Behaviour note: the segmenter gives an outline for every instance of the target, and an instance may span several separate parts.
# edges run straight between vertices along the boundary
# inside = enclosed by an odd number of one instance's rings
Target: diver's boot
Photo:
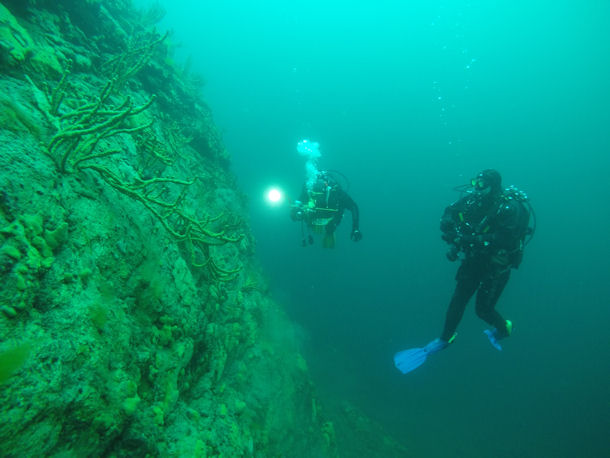
[[[509,320],[505,320],[505,326],[506,332],[502,334],[495,327],[491,329],[484,330],[484,332],[488,338],[490,342],[498,351],[502,351],[502,347],[498,341],[502,339],[510,336],[512,332],[512,322]]]
[[[456,333],[447,341],[440,338],[435,339],[429,343],[424,347],[424,352],[431,354],[438,352],[446,348],[449,344],[453,342],[458,333]]]

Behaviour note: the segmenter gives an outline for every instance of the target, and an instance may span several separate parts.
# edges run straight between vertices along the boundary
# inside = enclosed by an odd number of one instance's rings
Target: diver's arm
[[[290,216],[293,221],[297,221],[303,219],[303,214],[305,203],[308,199],[308,194],[306,184],[303,184],[302,190],[298,200],[292,202],[290,212]]]
[[[458,232],[460,223],[462,223],[459,214],[463,212],[466,206],[466,199],[465,197],[446,207],[440,221],[440,229],[442,233],[442,239],[449,243],[455,243],[456,239],[461,235]]]
[[[352,241],[359,242],[362,238],[362,234],[359,229],[359,210],[357,205],[353,199],[349,195],[342,190],[339,196],[339,211],[337,216],[340,220],[342,214],[345,209],[349,210],[352,216],[352,228],[350,237]]]
[[[349,195],[343,191],[341,191],[341,204],[340,206],[350,211],[352,216],[352,231],[356,231],[359,230],[359,210],[357,205],[353,199]]]

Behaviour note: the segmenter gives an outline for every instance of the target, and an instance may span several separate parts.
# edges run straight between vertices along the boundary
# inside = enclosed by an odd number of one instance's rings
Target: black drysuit
[[[441,220],[442,238],[464,252],[464,258],[458,270],[456,277],[457,284],[447,311],[445,325],[440,339],[448,342],[455,332],[470,298],[476,293],[476,314],[483,320],[497,329],[499,338],[508,336],[505,319],[494,308],[510,276],[510,268],[517,268],[521,260],[523,242],[529,219],[529,213],[522,203],[514,199],[506,198],[503,194],[481,197],[471,194],[463,198],[446,208]]]
[[[306,214],[305,218],[308,225],[312,225],[314,220],[318,218],[329,219],[324,228],[327,234],[332,234],[341,221],[345,210],[350,210],[352,218],[352,231],[359,229],[359,213],[358,206],[350,196],[337,185],[333,185],[328,183],[323,180],[318,180],[310,191],[304,186],[300,197],[301,201],[305,204],[305,208],[310,210]],[[308,206],[311,200],[312,206]]]

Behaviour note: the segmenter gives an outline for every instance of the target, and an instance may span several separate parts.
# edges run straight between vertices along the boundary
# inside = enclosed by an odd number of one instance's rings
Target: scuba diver
[[[450,246],[447,257],[452,262],[462,258],[456,277],[457,284],[449,305],[443,330],[440,336],[422,348],[415,348],[397,353],[394,358],[395,365],[404,374],[420,366],[428,356],[447,347],[456,337],[456,330],[471,297],[476,294],[475,314],[492,327],[484,332],[492,345],[498,350],[503,350],[499,342],[512,333],[512,322],[506,319],[496,310],[495,306],[509,279],[511,270],[518,268],[522,260],[524,246],[530,241],[535,230],[535,215],[525,193],[512,186],[503,190],[500,175],[495,169],[485,169],[471,181],[471,186],[455,188],[467,194],[446,208],[440,222],[442,237]],[[530,214],[534,217],[534,228],[529,228]]]
[[[350,210],[352,219],[351,239],[355,242],[362,240],[362,235],[359,229],[359,213],[357,204],[341,187],[331,172],[316,170],[315,179],[305,183],[299,199],[293,203],[290,214],[292,221],[301,221],[303,237],[303,246],[313,243],[313,237],[310,232],[305,238],[305,227],[313,233],[323,234],[323,248],[335,248],[335,231],[342,219],[345,210]]]

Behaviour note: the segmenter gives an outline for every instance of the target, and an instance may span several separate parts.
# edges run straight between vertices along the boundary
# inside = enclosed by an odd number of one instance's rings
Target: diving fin
[[[490,329],[487,329],[483,331],[484,333],[488,338],[491,344],[496,350],[501,351],[502,351],[502,347],[497,336],[497,329],[495,328]]]
[[[404,374],[412,371],[421,365],[425,362],[428,355],[424,348],[413,348],[399,352],[394,355],[394,362],[395,366],[398,370]]]
[[[493,347],[499,351],[502,351],[502,347],[498,340],[500,340],[511,335],[512,333],[512,322],[509,320],[505,320],[506,334],[505,336],[500,336],[499,332],[497,328],[487,329],[483,331],[488,338]]]
[[[432,341],[422,348],[413,348],[399,352],[394,355],[394,364],[397,369],[404,374],[411,372],[423,364],[426,360],[428,356],[444,349],[453,341],[456,336],[455,333],[449,341],[445,341],[438,338]]]

